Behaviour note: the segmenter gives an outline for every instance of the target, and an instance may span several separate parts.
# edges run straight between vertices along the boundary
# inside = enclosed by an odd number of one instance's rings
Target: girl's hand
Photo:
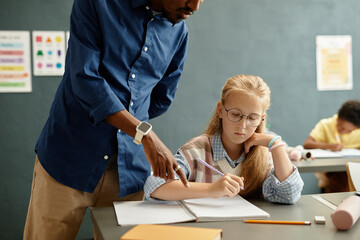
[[[274,136],[269,134],[258,133],[254,132],[253,135],[244,142],[245,152],[245,154],[247,154],[252,146],[256,146],[259,145],[263,146],[268,147],[269,142],[274,138]]]
[[[273,161],[275,173],[275,175],[280,182],[284,181],[293,173],[294,169],[290,159],[284,148],[276,148],[275,150],[271,152],[271,156]],[[257,133],[253,133],[253,135],[248,139],[244,142],[244,149],[245,153],[248,153],[250,148],[253,146],[258,145],[263,146],[267,148],[269,145],[270,141],[276,136],[269,134]],[[282,141],[280,139],[276,139],[272,144],[272,146]]]
[[[333,144],[329,144],[328,147],[329,145],[329,150],[334,151],[341,151],[344,147],[344,145],[340,143],[337,143]]]
[[[209,191],[210,191],[210,196],[214,198],[216,198],[224,196],[232,197],[236,195],[240,192],[240,185],[243,189],[244,185],[244,181],[243,183],[244,178],[230,174],[226,174],[216,181],[212,183],[211,183]]]

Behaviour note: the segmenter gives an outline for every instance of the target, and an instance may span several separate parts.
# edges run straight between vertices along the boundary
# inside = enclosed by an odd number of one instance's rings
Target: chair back
[[[351,162],[347,162],[346,165],[346,170],[348,178],[349,190],[352,191],[360,191],[360,163]]]

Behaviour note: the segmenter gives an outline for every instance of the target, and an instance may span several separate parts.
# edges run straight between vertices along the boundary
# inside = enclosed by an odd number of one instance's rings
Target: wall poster
[[[319,91],[330,90],[351,90],[353,87],[352,58],[352,37],[347,35],[342,36],[316,36],[316,58],[317,80],[317,88]]]
[[[66,53],[65,46],[65,31],[32,31],[33,49],[33,66],[34,76],[62,76],[64,72],[65,57]]]
[[[30,31],[0,31],[0,92],[31,92],[32,90],[31,78],[30,47]]]

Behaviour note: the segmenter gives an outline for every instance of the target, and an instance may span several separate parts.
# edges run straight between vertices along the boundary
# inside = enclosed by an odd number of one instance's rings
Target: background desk
[[[295,220],[299,221],[306,220],[312,220],[311,226],[298,225],[253,224],[245,223],[241,221],[219,222],[197,223],[193,222],[177,224],[173,225],[202,227],[215,228],[219,228],[223,229],[223,240],[246,239],[286,240],[291,239],[306,239],[327,240],[331,239],[348,240],[358,240],[360,235],[360,224],[359,220],[349,231],[339,231],[333,226],[330,215],[334,211],[311,196],[313,195],[302,195],[299,201],[294,205],[273,204],[268,202],[256,200],[251,202],[257,206],[270,213],[270,219],[275,220]],[[94,208],[90,211],[92,220],[95,228],[101,240],[117,240],[132,227],[121,227],[117,225],[114,208],[110,207],[104,208]],[[355,193],[333,193],[331,194],[320,194],[326,199],[330,199],[336,204],[347,197]],[[319,225],[314,223],[314,216],[318,215],[325,216],[326,220],[326,225]]]
[[[298,167],[300,173],[311,172],[335,172],[346,171],[346,167],[345,166],[346,162],[359,162],[360,164],[360,158],[320,158],[313,160],[303,161],[293,162],[293,164],[297,167]]]

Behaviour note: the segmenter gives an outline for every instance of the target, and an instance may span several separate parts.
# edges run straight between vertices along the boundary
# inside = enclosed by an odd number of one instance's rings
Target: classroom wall
[[[332,116],[345,100],[352,98],[359,98],[360,86],[358,78],[359,74],[359,43],[360,6],[357,0],[338,1],[334,0],[228,0],[224,1],[206,0],[199,12],[187,20],[190,34],[190,42],[187,61],[175,100],[170,110],[162,116],[151,121],[156,132],[173,152],[189,139],[200,134],[203,130],[219,97],[221,88],[227,78],[241,73],[261,76],[269,85],[272,91],[272,105],[268,113],[269,117],[270,129],[283,137],[289,145],[302,144],[308,134],[319,119]],[[32,77],[33,91],[30,93],[0,93],[0,181],[3,185],[0,195],[0,239],[21,239],[29,200],[35,154],[33,150],[35,143],[45,121],[55,92],[62,77]],[[316,90],[315,35],[351,35],[353,40],[353,65],[354,89],[349,91],[330,91],[320,92]],[[72,0],[19,0],[3,1],[0,10],[0,30],[56,30],[67,31],[69,27],[69,18]],[[313,173],[302,174],[305,183],[304,194],[319,192]],[[88,239],[92,237],[92,228],[88,212],[77,239]]]

